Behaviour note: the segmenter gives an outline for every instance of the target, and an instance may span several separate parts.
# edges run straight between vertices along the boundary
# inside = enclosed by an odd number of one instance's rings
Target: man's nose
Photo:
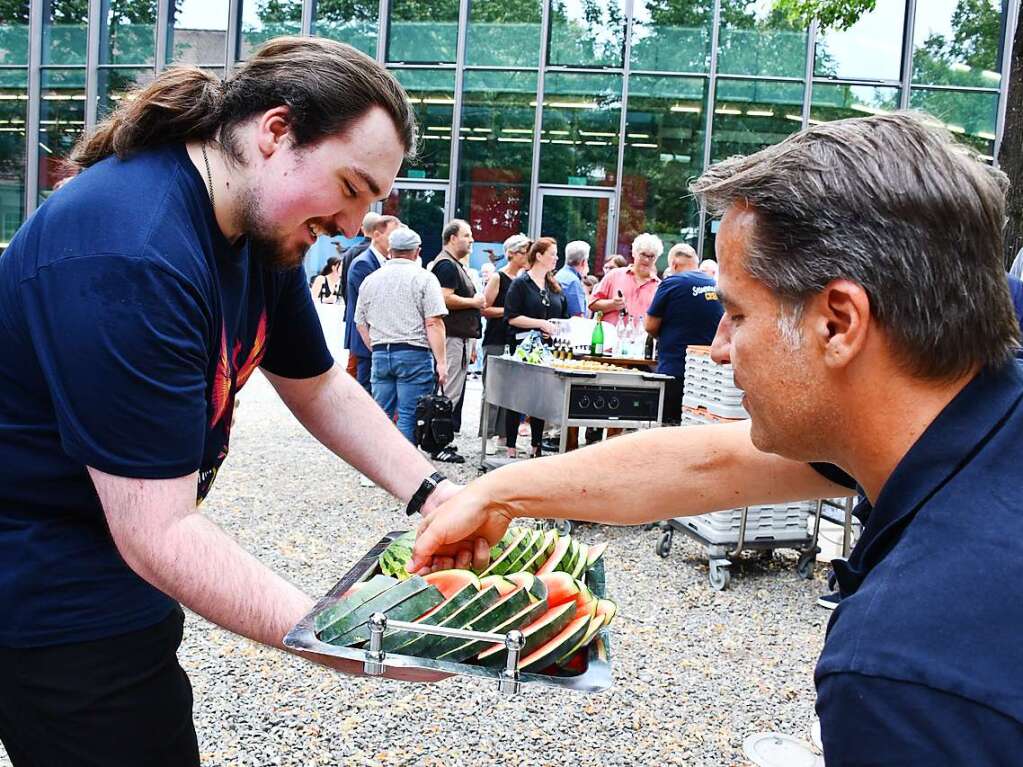
[[[731,327],[731,321],[728,315],[724,314],[721,319],[711,346],[711,357],[718,364],[730,364]]]
[[[352,238],[357,235],[361,226],[363,218],[369,210],[369,206],[358,206],[356,209],[348,211],[342,211],[335,215],[333,219],[336,228],[347,237]]]

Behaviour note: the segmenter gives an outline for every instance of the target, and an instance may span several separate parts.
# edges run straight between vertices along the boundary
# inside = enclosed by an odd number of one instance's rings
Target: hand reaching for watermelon
[[[408,567],[409,572],[424,574],[432,571],[456,567],[469,567],[481,571],[489,562],[491,547],[502,538],[512,520],[511,515],[480,496],[472,485],[453,496],[426,515],[417,532],[412,559]]]

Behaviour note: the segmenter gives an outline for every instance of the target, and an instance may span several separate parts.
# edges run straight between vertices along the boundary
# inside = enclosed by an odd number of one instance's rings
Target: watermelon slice
[[[603,625],[603,617],[596,614],[597,605],[595,599],[588,607],[586,612],[582,615],[577,615],[575,619],[587,618],[588,622],[585,630],[576,643],[564,652],[556,661],[558,665],[566,662],[579,650],[587,646],[592,638]]]
[[[543,538],[538,549],[531,558],[523,563],[519,568],[520,571],[535,573],[547,560],[554,549],[558,536],[554,530],[548,530],[543,533]]]
[[[365,603],[321,634],[321,640],[340,646],[350,646],[369,639],[370,632],[368,621],[371,615],[377,612],[383,612],[391,619],[403,621],[414,621],[443,602],[444,598],[435,587],[425,583],[421,578],[415,575],[412,579],[400,583]]]
[[[588,629],[592,616],[587,614],[574,619],[560,632],[552,639],[519,661],[519,671],[540,672],[552,665],[571,648],[575,647]]]
[[[515,591],[518,587],[517,585],[504,577],[500,575],[490,575],[480,579],[481,588],[493,587],[497,588],[502,598],[507,596]]]
[[[518,572],[522,570],[522,566],[536,554],[545,540],[545,534],[541,531],[533,530],[525,546],[519,555],[507,565],[504,574]]]
[[[414,622],[429,625],[439,625],[458,612],[480,594],[474,584],[469,583],[441,604],[431,610]],[[424,636],[415,632],[403,631],[389,631],[383,637],[381,649],[385,652],[392,652]],[[495,592],[495,602],[497,597]]]
[[[593,567],[603,556],[608,546],[608,543],[604,542],[589,547],[586,569],[588,569]]]
[[[508,574],[505,578],[516,585],[525,588],[536,601],[547,599],[547,588],[544,582],[530,573],[524,571]]]
[[[519,527],[509,527],[500,541],[497,542],[491,549],[490,556],[491,560],[496,559],[511,543],[520,533],[525,528]]]
[[[581,581],[575,579],[575,585],[579,588],[579,592],[575,598],[575,603],[577,610],[577,617],[587,611],[589,611],[591,604],[596,603],[597,600],[587,586]],[[596,609],[596,604],[593,608]]]
[[[410,575],[406,570],[406,566],[410,560],[415,539],[415,531],[408,531],[392,541],[379,557],[378,562],[382,573],[393,576],[401,580],[409,579]]]
[[[500,600],[500,596],[496,588],[491,587],[479,592],[477,596],[448,618],[437,625],[448,627],[462,628],[480,615],[494,606]],[[400,647],[401,654],[419,657],[432,657],[431,648],[447,639],[436,635],[421,634],[410,642]]]
[[[603,617],[605,626],[610,624],[616,615],[618,608],[616,603],[606,599],[598,599],[597,615]]]
[[[517,588],[513,593],[500,599],[492,607],[481,613],[477,617],[467,624],[463,623],[460,627],[475,631],[488,632],[495,630],[507,620],[521,612],[532,604],[529,594],[525,589]],[[465,644],[466,640],[447,637],[436,637],[436,642],[431,644],[428,657],[439,658]]]
[[[508,571],[507,567],[519,557],[532,540],[532,530],[522,528],[520,532],[504,551],[495,559],[491,563],[489,567],[481,574],[485,577],[494,574],[501,575]]]
[[[318,635],[365,602],[378,595],[398,583],[396,579],[382,575],[376,575],[368,581],[362,583],[356,591],[354,586],[337,602],[318,613],[314,618],[314,629]]]
[[[422,577],[426,582],[437,587],[447,600],[467,586],[472,585],[476,591],[480,591],[480,582],[477,576],[469,570],[459,569],[450,569],[431,573]]]
[[[567,603],[560,606],[550,609],[534,622],[522,629],[525,642],[520,655],[521,659],[560,633],[574,617],[574,610],[572,604]],[[492,666],[505,665],[507,657],[507,648],[502,644],[494,644],[479,654],[478,660],[483,665]]]
[[[561,569],[559,566],[568,553],[571,545],[571,539],[568,535],[564,537],[559,537],[550,556],[546,561],[536,572],[537,576],[553,572],[557,569]]]
[[[549,606],[554,607],[567,602],[575,602],[580,590],[578,582],[566,573],[557,572],[536,576],[547,586],[547,599]]]
[[[577,558],[574,563],[571,573],[574,578],[581,578],[587,566],[588,556],[588,545],[579,542],[577,552]]]
[[[547,611],[546,604],[542,602],[529,604],[521,610],[490,628],[484,628],[473,625],[472,629],[482,631],[491,631],[502,635],[514,629],[520,629],[531,624],[542,616]],[[453,662],[462,662],[473,658],[482,650],[488,647],[491,643],[484,641],[470,641],[440,656],[438,660]]]

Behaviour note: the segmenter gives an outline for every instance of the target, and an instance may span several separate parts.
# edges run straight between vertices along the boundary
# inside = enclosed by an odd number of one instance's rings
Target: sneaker
[[[840,593],[836,591],[819,596],[816,601],[817,605],[829,610],[834,610],[839,603],[841,599]]]
[[[431,456],[433,460],[447,463],[460,464],[465,463],[465,458],[457,453],[457,451],[450,447],[446,447]]]

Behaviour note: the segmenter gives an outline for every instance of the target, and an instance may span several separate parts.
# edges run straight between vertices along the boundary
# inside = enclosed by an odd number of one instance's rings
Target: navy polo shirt
[[[1019,765],[1023,755],[1023,602],[1018,581],[1023,555],[1023,367],[1014,361],[998,370],[980,372],[936,418],[894,469],[872,508],[864,501],[857,513],[869,512],[863,534],[847,561],[833,563],[842,597],[830,621],[825,646],[816,668],[817,702],[828,767],[847,765]]]
[[[661,318],[658,347],[658,363],[656,372],[684,378],[686,347],[690,345],[708,345],[712,343],[719,323],[723,314],[723,309],[717,297],[715,280],[699,271],[689,271],[669,276],[660,283],[648,310],[650,316]]]

